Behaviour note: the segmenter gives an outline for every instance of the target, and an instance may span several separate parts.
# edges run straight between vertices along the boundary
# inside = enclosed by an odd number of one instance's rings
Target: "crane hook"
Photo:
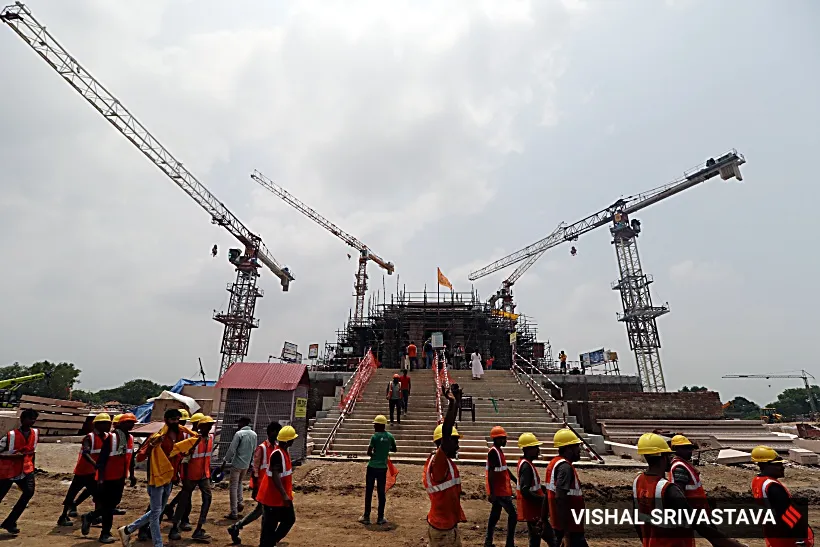
[[[575,246],[572,246],[570,252],[570,253],[573,257],[576,256],[577,252],[577,250]]]
[[[216,257],[218,253],[218,246],[215,244],[214,244],[211,251],[212,257]]]

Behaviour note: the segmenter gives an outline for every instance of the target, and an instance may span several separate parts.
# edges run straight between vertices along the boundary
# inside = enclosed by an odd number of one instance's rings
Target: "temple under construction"
[[[448,359],[456,365],[459,360],[455,349],[459,344],[464,348],[465,362],[473,351],[478,351],[485,361],[491,358],[493,368],[510,369],[512,355],[511,334],[515,333],[515,346],[517,354],[531,362],[552,358],[543,343],[537,342],[537,325],[529,318],[504,312],[481,300],[476,291],[464,292],[409,292],[402,290],[382,301],[375,295],[368,304],[368,315],[358,322],[351,317],[343,329],[338,331],[336,343],[326,343],[324,364],[329,368],[346,368],[357,363],[369,347],[385,368],[398,368],[406,347],[412,340],[417,345],[421,361],[424,343],[436,332],[442,333]]]

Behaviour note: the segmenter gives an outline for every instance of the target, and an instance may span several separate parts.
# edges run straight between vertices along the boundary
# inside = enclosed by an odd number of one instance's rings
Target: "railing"
[[[539,374],[542,378],[558,391],[560,400],[563,400],[563,389],[550,379],[542,370],[535,366],[528,360],[519,354],[515,353],[516,358],[521,360],[528,364],[530,368],[530,372]]]
[[[376,362],[369,348],[365,356],[360,362],[355,372],[342,388],[339,407],[340,413],[320,452],[320,456],[326,456],[329,449],[333,442],[338,431],[344,420],[353,410],[357,401],[361,399],[361,395],[368,383],[376,367]],[[351,383],[349,390],[345,396],[345,388]]]
[[[438,419],[437,423],[439,424],[443,423],[443,417],[441,403],[441,398],[443,394],[440,375],[438,368],[438,352],[434,354],[433,364],[434,381],[436,390],[435,399],[436,410]]]
[[[571,430],[579,439],[582,443],[585,450],[591,459],[595,460],[600,463],[605,463],[603,458],[597,452],[568,422],[566,418],[566,412],[563,402],[557,400],[541,386],[525,371],[513,360],[511,371],[520,384],[528,388],[533,395],[539,400],[544,408],[558,421],[562,422],[564,428]],[[550,406],[543,394],[546,394],[552,401],[561,405],[562,411],[561,419]],[[528,382],[522,381],[521,376],[526,378]],[[541,389],[536,389],[535,385],[541,387]]]

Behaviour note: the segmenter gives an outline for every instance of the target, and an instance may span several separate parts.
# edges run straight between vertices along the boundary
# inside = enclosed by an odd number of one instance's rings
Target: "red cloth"
[[[410,388],[411,381],[409,376],[402,375],[399,379],[400,384],[402,390],[409,390]]]

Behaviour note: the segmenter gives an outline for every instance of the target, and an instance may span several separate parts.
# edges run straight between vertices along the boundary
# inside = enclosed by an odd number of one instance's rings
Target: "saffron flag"
[[[387,462],[388,466],[387,475],[385,485],[385,490],[389,490],[396,482],[396,478],[399,472],[389,457]]]
[[[445,275],[441,272],[440,268],[437,268],[438,282],[438,284],[447,287],[451,290],[453,290],[453,288],[451,283]]]

